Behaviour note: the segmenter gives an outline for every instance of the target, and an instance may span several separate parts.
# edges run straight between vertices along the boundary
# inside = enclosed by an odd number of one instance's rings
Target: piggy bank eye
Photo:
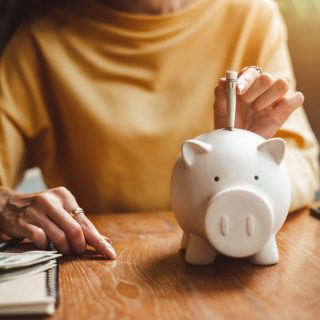
[[[218,176],[216,176],[212,179],[216,182],[218,182],[220,180]]]
[[[254,178],[255,180],[259,180],[259,176],[257,175],[255,175]]]

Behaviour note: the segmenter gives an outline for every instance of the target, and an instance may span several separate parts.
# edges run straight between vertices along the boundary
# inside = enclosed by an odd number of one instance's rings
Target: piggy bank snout
[[[265,199],[260,195],[254,191],[242,189],[231,189],[220,192],[210,200],[205,217],[205,229],[208,240],[217,250],[223,254],[233,257],[244,257],[252,255],[260,250],[268,240],[272,233],[274,225],[274,219],[272,210]]]

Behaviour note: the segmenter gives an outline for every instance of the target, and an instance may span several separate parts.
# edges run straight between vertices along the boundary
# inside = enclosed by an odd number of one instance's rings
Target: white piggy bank
[[[277,264],[279,257],[275,236],[280,229],[284,222],[288,213],[290,201],[290,187],[287,169],[283,161],[285,150],[285,143],[283,139],[277,138],[266,140],[262,137],[252,132],[239,129],[228,130],[220,129],[199,136],[194,139],[185,141],[182,146],[181,154],[178,158],[173,170],[171,184],[171,196],[172,208],[177,220],[184,232],[181,247],[186,250],[185,260],[190,264],[204,265],[212,263],[218,253],[233,257],[249,257],[252,263],[263,265]]]

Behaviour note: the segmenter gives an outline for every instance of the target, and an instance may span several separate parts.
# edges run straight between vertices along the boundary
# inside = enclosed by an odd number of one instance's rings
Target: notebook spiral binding
[[[48,297],[49,296],[55,297],[55,306],[57,307],[59,303],[59,278],[58,280],[59,274],[59,267],[57,263],[56,265],[47,271],[47,278],[46,285]]]
[[[55,307],[57,307],[59,303],[59,265],[57,260],[56,259],[56,264],[50,269],[47,272],[46,287],[48,296],[51,296],[55,298]],[[57,250],[56,249],[53,244],[54,243],[50,242],[48,248],[48,250],[53,251]]]

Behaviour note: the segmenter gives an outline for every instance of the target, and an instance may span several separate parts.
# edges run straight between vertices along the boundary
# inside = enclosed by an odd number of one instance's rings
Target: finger
[[[52,208],[46,212],[47,216],[63,230],[67,237],[70,245],[72,249],[75,253],[80,254],[84,252],[86,248],[86,243],[82,228],[70,215],[62,206],[59,208]]]
[[[276,132],[283,124],[289,117],[292,112],[303,104],[304,98],[303,94],[301,92],[297,92],[289,97],[277,102],[278,103],[271,108],[265,109],[267,112],[267,116],[271,121],[272,125],[268,125],[262,126],[256,122],[252,123],[248,130],[255,132],[264,137],[269,138],[273,136]],[[261,117],[265,117],[265,115],[261,115]],[[261,113],[256,114],[259,116]]]
[[[270,89],[269,89],[256,99],[253,105],[253,109],[257,111],[260,111],[270,106],[277,101],[283,98],[287,92],[289,88],[289,85],[287,80],[283,78],[279,78],[281,79],[277,79]]]
[[[47,238],[52,241],[57,250],[65,254],[69,254],[71,252],[67,237],[63,230],[61,229],[54,223],[42,212],[32,207],[28,207],[25,211],[26,212],[25,216],[28,222],[41,228],[45,233]]]
[[[81,226],[85,236],[87,243],[93,247],[106,258],[115,259],[116,257],[116,253],[114,249],[111,245],[98,231],[90,220],[83,214],[79,214],[74,217],[74,218]]]
[[[75,203],[74,206],[77,206],[74,196],[66,188],[62,187],[51,189],[48,192],[55,195],[59,201],[52,201],[52,199],[47,199],[50,201],[46,201],[45,206],[46,207],[45,214],[64,231],[72,248],[72,250],[78,254],[80,254],[84,252],[86,248],[86,244],[84,235],[81,227],[70,215],[64,208],[63,205],[66,203]]]
[[[43,249],[47,248],[48,244],[48,240],[44,231],[40,228],[32,224],[20,220],[17,224],[19,234],[14,235],[20,238],[24,238],[28,239],[34,243],[38,248]]]
[[[297,92],[291,96],[280,101],[275,104],[272,108],[275,110],[288,111],[290,115],[295,109],[296,109],[302,105],[304,101],[304,96],[301,92]]]
[[[260,73],[257,69],[250,67],[244,71],[239,77],[237,81],[237,90],[240,95],[244,94],[260,76],[261,75]]]
[[[258,97],[271,88],[275,81],[274,77],[267,73],[263,73],[252,85],[242,96],[242,100],[247,103],[251,103],[255,101]]]
[[[25,234],[25,238],[26,238],[33,242],[38,248],[42,249],[46,249],[48,246],[48,240],[44,231],[40,228],[34,225],[30,224],[29,223],[26,227],[24,234]]]
[[[71,218],[69,214],[63,209],[61,202],[63,201],[60,197],[55,194],[56,189],[61,189],[57,188],[55,189],[51,189],[45,192],[39,194],[34,197],[33,203],[34,209],[43,214],[36,214],[36,212],[30,211],[30,213],[33,218],[34,222],[40,223],[34,220],[36,215],[37,219],[43,223],[47,223],[46,228],[49,228],[49,232],[53,232],[53,228],[58,233],[58,237],[63,238],[66,236],[68,240],[67,244],[71,246],[74,252],[79,253],[84,252],[86,246],[84,236],[81,228],[79,224]],[[68,248],[65,244],[60,244],[61,250],[65,253],[70,253],[70,247]],[[47,216],[52,224],[42,218],[41,215]],[[52,227],[53,223],[57,225],[58,229]],[[60,241],[63,242],[62,238]],[[61,230],[63,233],[62,235]]]
[[[228,116],[226,106],[226,96],[225,92],[226,86],[226,79],[224,78],[220,78],[217,86],[215,89],[214,113],[214,119],[215,129],[217,129],[225,127],[227,122]]]
[[[78,222],[82,229],[86,242],[93,247],[106,258],[115,259],[116,255],[114,248],[111,245],[98,231],[90,220],[83,214],[77,214],[72,218],[77,222]],[[60,187],[53,191],[58,193],[63,200],[63,204],[66,211],[70,212],[79,206],[76,200],[72,194],[66,188]]]

